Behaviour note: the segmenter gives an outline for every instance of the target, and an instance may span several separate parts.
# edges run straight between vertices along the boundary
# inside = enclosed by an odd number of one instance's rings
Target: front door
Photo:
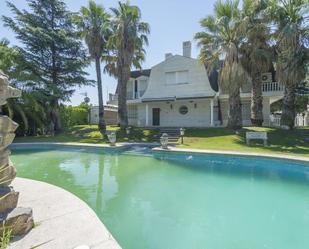
[[[152,110],[152,114],[153,118],[152,120],[153,126],[159,126],[160,124],[160,108],[153,108]]]

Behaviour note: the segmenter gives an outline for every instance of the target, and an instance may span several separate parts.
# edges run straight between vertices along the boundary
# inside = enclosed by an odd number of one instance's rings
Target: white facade
[[[158,126],[163,127],[207,127],[211,126],[211,118],[210,101],[212,100],[206,99],[197,99],[195,100],[187,100],[165,101],[149,102],[145,103],[133,104],[129,104],[128,107],[129,112],[137,106],[137,118],[131,118],[129,113],[129,124],[134,126],[145,127],[154,127]],[[157,124],[155,121],[155,116],[153,112],[157,109],[159,109],[159,120]],[[188,112],[185,114],[181,114],[179,110],[184,106],[188,107]]]
[[[149,70],[138,71],[132,72],[131,78],[127,87],[127,97],[129,125],[141,127],[199,127],[224,126],[227,124],[228,112],[228,95],[216,90],[209,80],[205,66],[201,64],[199,60],[190,58],[191,52],[191,45],[186,41],[183,45],[183,56],[177,55],[167,54],[164,61],[156,65]],[[267,78],[263,85],[263,102],[264,124],[269,126],[270,104],[283,97],[283,89],[281,85]],[[251,88],[249,84],[242,87],[242,91],[241,95],[243,112],[243,121],[244,125],[250,125],[250,109]],[[110,95],[109,104],[117,104],[117,95]]]

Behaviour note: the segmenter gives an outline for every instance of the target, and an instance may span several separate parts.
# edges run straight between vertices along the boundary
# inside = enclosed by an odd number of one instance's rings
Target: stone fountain
[[[8,117],[1,114],[0,111],[0,236],[2,233],[3,229],[11,230],[11,235],[21,235],[26,233],[32,229],[34,225],[31,208],[27,208],[17,207],[18,201],[19,193],[15,191],[12,186],[10,186],[16,175],[16,170],[13,164],[9,158],[10,152],[8,146],[13,142],[18,124],[16,123]],[[0,71],[0,107],[6,104],[7,99],[19,97],[21,96],[21,91],[9,86],[8,77]]]

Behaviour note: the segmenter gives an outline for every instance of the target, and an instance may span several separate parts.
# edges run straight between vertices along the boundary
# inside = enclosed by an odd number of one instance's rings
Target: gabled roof
[[[142,98],[143,102],[157,101],[175,99],[183,99],[202,98],[213,97],[215,94],[214,90],[211,87],[207,75],[207,73],[203,65],[198,61],[200,60],[179,55],[175,55],[168,58],[156,65],[152,67],[151,75],[148,86]],[[170,72],[185,71],[183,70],[190,71],[188,78],[188,82],[181,84],[167,84],[164,79],[166,72]]]

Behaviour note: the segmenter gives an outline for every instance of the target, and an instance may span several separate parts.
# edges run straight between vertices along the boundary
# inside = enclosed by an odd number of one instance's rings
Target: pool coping
[[[282,154],[266,153],[246,152],[232,151],[214,150],[202,149],[198,149],[180,148],[173,146],[169,146],[168,149],[163,149],[160,147],[156,147],[152,149],[153,151],[168,152],[179,152],[205,154],[212,154],[231,155],[242,156],[259,157],[263,157],[276,159],[283,159],[292,160],[296,161],[309,162],[309,157],[289,155]],[[111,149],[124,148],[137,145],[146,146],[160,146],[159,143],[141,142],[133,143],[135,142],[118,143],[114,146],[110,146],[109,144],[95,144],[85,143],[63,142],[29,142],[27,143],[13,143],[12,146],[27,145],[49,145],[72,146],[80,147],[101,148],[107,148]]]
[[[215,150],[197,149],[179,148],[173,147],[169,147],[166,149],[164,149],[160,147],[155,147],[157,148],[153,148],[153,151],[162,152],[175,152],[182,153],[187,152],[185,153],[206,154],[216,154],[234,156],[241,156],[260,157],[276,159],[281,159],[297,161],[305,162],[309,162],[309,157],[297,156],[288,155],[272,154],[249,152],[228,151]]]
[[[29,233],[21,237],[15,237],[11,242],[9,248],[13,249],[24,248],[30,248],[44,244],[44,248],[48,249],[59,248],[74,248],[83,245],[87,245],[91,248],[102,249],[121,249],[121,247],[96,214],[85,202],[75,195],[68,191],[62,188],[45,182],[24,178],[17,177],[12,184],[15,190],[20,192],[19,202],[18,206],[31,207],[33,210],[33,216],[36,225]]]
[[[26,145],[51,145],[68,146],[83,147],[102,148],[107,148],[112,149],[123,148],[135,145],[146,146],[160,146],[160,144],[159,143],[141,142],[133,142],[117,143],[113,146],[112,146],[109,144],[99,144],[85,143],[65,142],[20,142],[22,143],[17,142],[19,143],[14,143],[10,144],[13,146]]]

